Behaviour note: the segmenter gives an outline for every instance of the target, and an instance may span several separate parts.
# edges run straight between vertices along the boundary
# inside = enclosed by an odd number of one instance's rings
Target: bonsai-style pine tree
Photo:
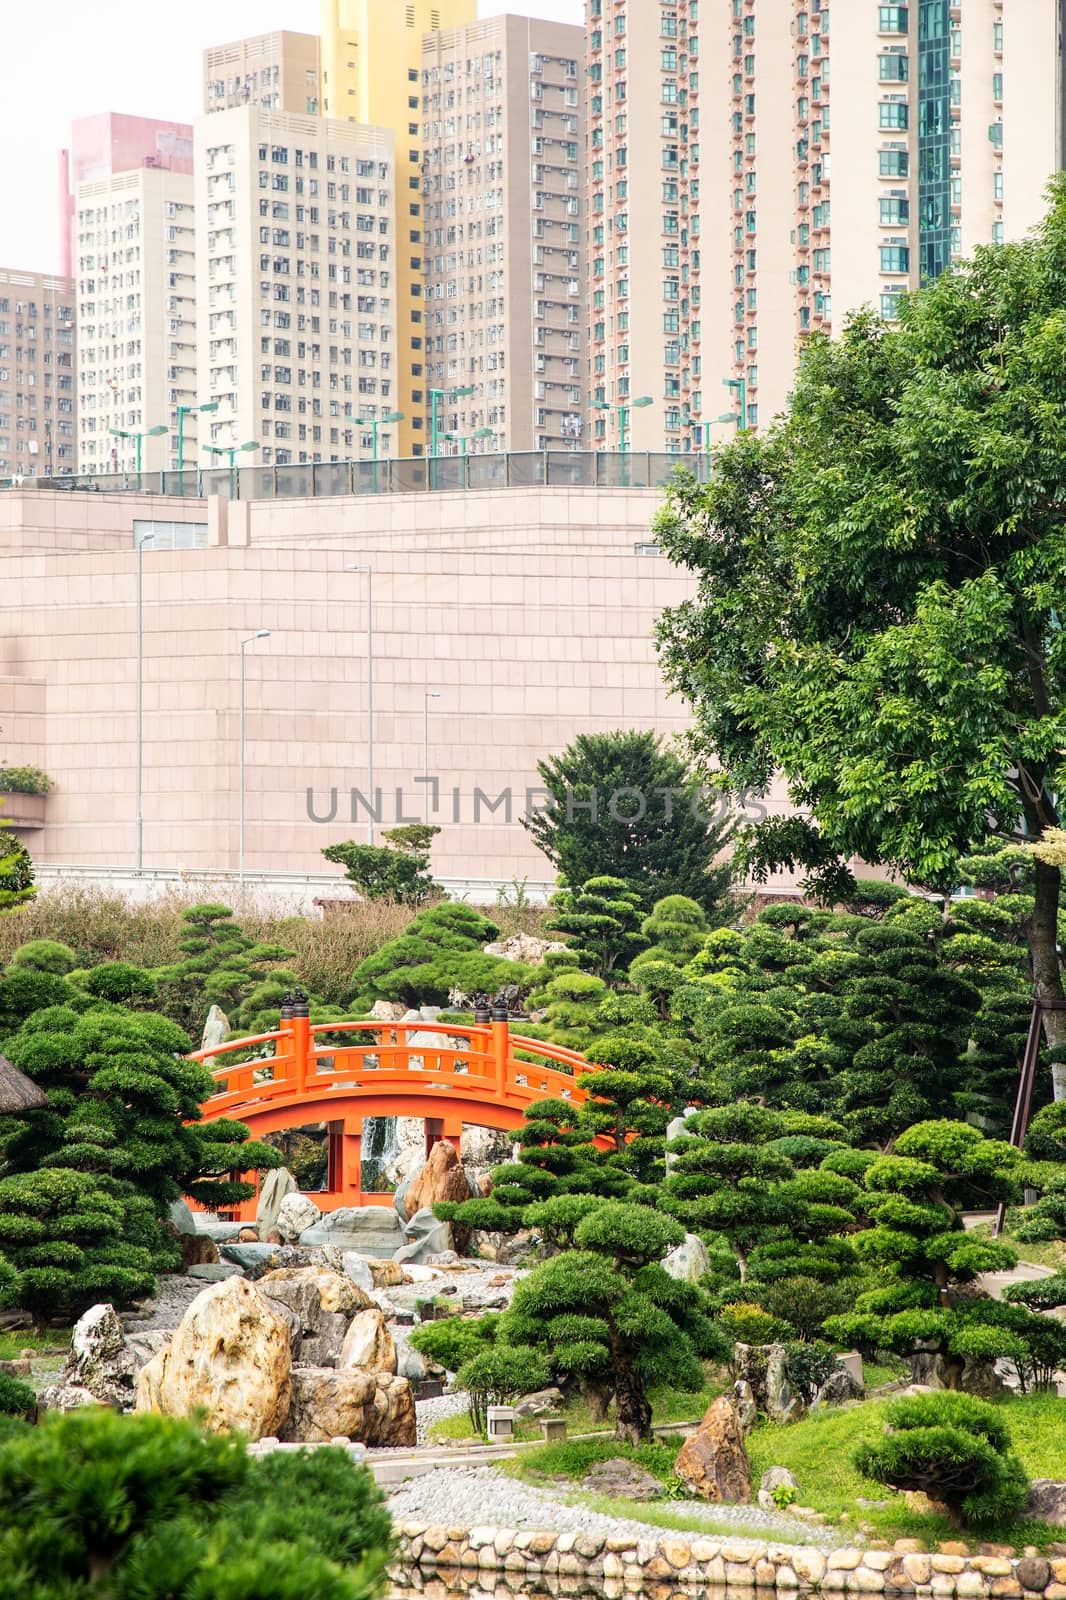
[[[357,889],[361,898],[368,900],[393,900],[406,906],[419,907],[439,891],[429,872],[429,854],[433,838],[441,831],[439,827],[425,824],[410,824],[385,831],[386,846],[378,846],[350,841],[339,842],[324,848],[322,853],[326,860],[344,866],[347,880]]]
[[[552,902],[551,915],[545,922],[545,929],[564,934],[581,969],[603,979],[609,986],[623,983],[631,960],[647,945],[641,930],[641,903],[638,891],[619,877],[601,876],[589,879],[579,886],[560,890]]]
[[[702,948],[711,928],[702,905],[689,897],[679,894],[664,897],[656,902],[651,913],[641,924],[641,932],[650,947],[637,960],[641,963],[652,961],[666,961],[681,967]]]
[[[453,990],[468,996],[493,993],[505,985],[527,983],[531,971],[527,966],[484,954],[482,946],[499,938],[500,928],[469,905],[445,901],[419,913],[401,935],[387,943],[357,966],[351,981],[351,1006],[362,1013],[370,1010],[376,1000],[396,1001],[410,1008],[433,1004],[444,1006]]]
[[[702,1378],[698,1356],[720,1351],[720,1342],[704,1312],[704,1300],[699,1290],[670,1278],[661,1265],[662,1258],[685,1237],[681,1226],[647,1206],[607,1201],[590,1210],[573,1231],[574,1248],[539,1264],[517,1286],[511,1308],[500,1319],[498,1342],[542,1349],[557,1376],[587,1377],[602,1396],[613,1396],[616,1407],[616,1437],[635,1444],[651,1436],[652,1413],[646,1386],[653,1381],[670,1381],[678,1388],[698,1389]]]
[[[28,851],[14,833],[2,828],[3,818],[0,814],[0,915],[16,911],[36,895],[33,864]]]
[[[181,959],[154,972],[165,1010],[181,1027],[198,1034],[212,1004],[218,1004],[232,1020],[238,1008],[272,972],[285,980],[285,987],[292,988],[297,981],[291,972],[278,973],[276,969],[293,954],[282,947],[259,943],[244,932],[228,907],[204,903],[188,909],[181,914],[186,931],[179,943]]]

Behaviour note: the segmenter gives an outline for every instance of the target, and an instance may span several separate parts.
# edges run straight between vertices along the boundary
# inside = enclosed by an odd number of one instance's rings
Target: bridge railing
[[[579,1105],[586,1097],[577,1080],[591,1066],[577,1051],[511,1033],[507,1019],[499,1016],[469,1024],[429,1021],[361,1021],[312,1024],[306,1014],[283,1017],[278,1029],[199,1050],[190,1058],[208,1063],[219,1088],[202,1107],[206,1119],[249,1112],[279,1103],[305,1100],[327,1105],[331,1096],[449,1089],[519,1108],[538,1098],[565,1098]],[[245,1060],[248,1050],[269,1045],[272,1053]]]

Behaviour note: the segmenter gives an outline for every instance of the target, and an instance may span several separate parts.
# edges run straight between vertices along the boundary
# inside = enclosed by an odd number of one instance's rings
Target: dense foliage
[[[420,907],[438,891],[429,871],[429,853],[432,839],[441,829],[432,825],[412,824],[384,832],[389,843],[382,847],[345,840],[326,847],[321,851],[326,860],[344,866],[346,878],[358,891],[361,897],[368,900],[392,900],[407,906]]]

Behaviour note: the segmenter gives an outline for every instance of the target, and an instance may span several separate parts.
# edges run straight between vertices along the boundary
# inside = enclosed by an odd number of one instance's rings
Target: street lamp
[[[489,428],[477,429],[473,434],[464,436],[457,432],[449,432],[444,435],[445,439],[459,442],[460,446],[459,454],[466,457],[468,440],[471,439],[475,440],[494,437],[494,430]]]
[[[239,844],[238,883],[243,888],[245,877],[246,790],[245,780],[246,757],[246,647],[257,640],[270,636],[270,630],[262,629],[240,642],[240,707],[239,730]]]
[[[468,396],[475,392],[473,385],[455,387],[448,389],[430,389],[431,407],[431,456],[436,457],[439,453],[439,441],[438,408],[441,399]]]
[[[137,635],[136,658],[136,805],[135,809],[136,869],[138,873],[142,870],[143,862],[143,586],[143,546],[155,540],[152,532],[143,532],[135,535],[137,561],[136,568],[136,631]]]
[[[109,433],[114,436],[135,441],[135,466],[138,492],[141,488],[142,458],[142,442],[144,438],[163,435],[169,431],[166,425],[158,425],[146,430],[138,431],[110,428]]]
[[[747,428],[747,384],[745,378],[723,379],[722,384],[739,397],[739,415],[737,419],[738,432]]]
[[[405,413],[392,410],[379,419],[368,418],[364,419],[356,419],[358,427],[369,427],[372,431],[372,460],[375,464],[378,460],[378,431],[381,426],[404,420]]]
[[[223,447],[204,444],[202,449],[216,456],[227,455],[229,459],[230,478],[229,483],[229,498],[236,499],[237,483],[235,460],[237,453],[257,450],[261,448],[259,441],[249,441],[237,446]]]
[[[176,406],[177,426],[177,449],[179,484],[178,491],[179,495],[183,495],[184,444],[184,423],[186,415],[196,412],[205,413],[219,411],[219,402],[214,401],[198,405],[180,405]]]
[[[603,401],[592,401],[593,408],[607,411],[618,410],[619,453],[626,453],[628,446],[626,435],[626,420],[631,410],[635,408],[643,408],[654,404],[653,398],[649,396],[642,396],[632,400],[619,403],[616,408],[611,402]]]
[[[425,821],[428,826],[429,820],[430,790],[429,776],[429,700],[442,697],[439,691],[425,691],[424,696],[423,760],[423,775],[426,780],[425,815]]]
[[[345,572],[365,572],[367,576],[367,764],[368,799],[367,844],[374,845],[374,813],[375,807],[374,784],[374,754],[373,673],[374,662],[373,641],[373,605],[372,588],[373,568],[371,564],[356,564],[345,565]]]

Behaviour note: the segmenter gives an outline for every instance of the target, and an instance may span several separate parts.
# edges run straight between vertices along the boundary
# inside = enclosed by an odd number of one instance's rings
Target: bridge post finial
[[[283,1023],[291,1019],[293,1014],[293,996],[291,991],[286,991],[282,998],[280,1012],[280,1019]]]
[[[297,987],[292,994],[292,1030],[294,1069],[297,1093],[306,1092],[308,1079],[316,1073],[313,1038],[310,1027],[308,995]]]

